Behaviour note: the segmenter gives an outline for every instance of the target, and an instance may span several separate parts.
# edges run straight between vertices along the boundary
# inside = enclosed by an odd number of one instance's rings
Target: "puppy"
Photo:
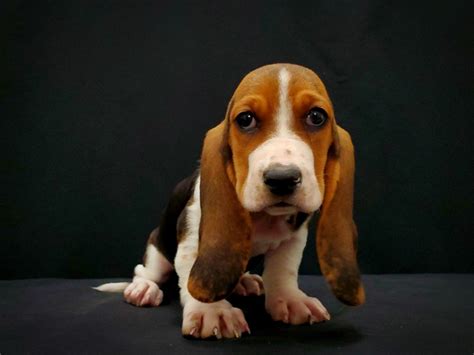
[[[225,298],[233,292],[244,295],[265,293],[265,308],[274,320],[292,324],[320,322],[331,319],[329,313],[318,299],[307,295],[299,289],[297,275],[307,237],[309,219],[316,212],[320,213],[317,230],[317,254],[322,272],[336,297],[348,305],[360,305],[365,299],[356,258],[356,228],[352,218],[353,197],[354,155],[350,135],[336,124],[333,107],[323,84],[317,75],[307,68],[290,64],[275,64],[258,68],[244,77],[231,98],[224,120],[205,135],[199,170],[176,186],[158,227],[149,236],[143,265],[136,265],[132,283],[106,284],[96,288],[102,291],[122,291],[127,302],[137,306],[159,306],[163,297],[160,287],[174,270],[179,277],[180,297],[183,308],[182,334],[197,338],[234,338],[250,331],[242,311],[234,306]],[[249,258],[264,254],[264,269],[262,277],[245,272]]]

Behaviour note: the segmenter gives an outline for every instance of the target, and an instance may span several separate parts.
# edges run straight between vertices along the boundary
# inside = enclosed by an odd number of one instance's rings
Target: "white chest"
[[[258,215],[252,216],[252,245],[251,256],[261,255],[276,249],[284,242],[292,238],[295,233],[292,229],[291,225],[287,222],[288,218],[287,216],[281,216],[275,217],[264,214],[265,215]]]

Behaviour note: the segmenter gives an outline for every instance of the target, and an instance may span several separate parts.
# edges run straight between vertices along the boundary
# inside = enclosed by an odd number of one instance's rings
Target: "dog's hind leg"
[[[144,264],[140,264],[135,267],[133,281],[125,289],[123,293],[124,297],[127,302],[136,306],[159,306],[163,299],[163,293],[159,286],[166,282],[173,270],[173,266],[157,248],[156,243],[159,233],[159,229],[157,228],[151,232],[144,257]]]
[[[154,229],[149,236],[143,263],[136,266],[134,272],[134,277],[132,283],[117,283],[105,284],[95,288],[100,291],[111,292],[123,292],[125,300],[129,303],[138,306],[157,306],[162,302],[163,296],[160,286],[167,281],[173,270],[172,262],[176,254],[178,241],[177,232],[177,226],[180,225],[181,215],[194,191],[194,187],[199,171],[195,171],[192,175],[180,181],[174,189],[166,208],[162,215],[159,228]]]
[[[163,299],[163,293],[159,286],[166,282],[173,270],[173,266],[157,248],[157,239],[159,236],[159,228],[155,228],[150,234],[142,264],[138,264],[134,270],[134,277],[132,282],[110,283],[104,284],[94,289],[105,292],[123,292],[124,297],[127,302],[136,306],[159,306]]]

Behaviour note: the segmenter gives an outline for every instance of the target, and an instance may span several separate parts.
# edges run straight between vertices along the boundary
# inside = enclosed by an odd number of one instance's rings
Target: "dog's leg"
[[[276,249],[265,254],[265,265],[263,275],[263,279],[266,295],[265,308],[274,320],[292,324],[298,324],[318,322],[331,319],[326,309],[317,298],[307,296],[298,286],[298,271],[306,241],[307,235],[307,226],[302,226],[295,234],[292,238],[283,243]]]
[[[198,236],[188,235],[186,240],[179,244],[175,262],[176,271],[179,277],[180,295],[181,301],[183,308],[183,316],[182,333],[197,338],[207,338],[213,336],[220,338],[229,338],[240,337],[243,332],[249,332],[249,328],[242,311],[234,307],[226,300],[210,303],[203,303],[195,299],[189,294],[187,286],[190,271],[196,259],[197,253],[197,244]]]
[[[183,307],[183,316],[182,331],[183,335],[198,338],[207,338],[213,336],[220,338],[229,338],[240,337],[243,332],[249,332],[249,328],[242,311],[234,307],[226,300],[210,303],[202,303],[191,296],[187,287],[190,271],[197,257],[199,238],[199,226],[201,214],[199,196],[199,188],[195,188],[194,198],[191,204],[187,208],[185,213],[186,217],[186,226],[184,235],[181,236],[176,255],[174,265],[179,278],[180,294],[181,303]]]
[[[133,280],[124,291],[124,297],[127,302],[136,306],[159,306],[163,298],[163,293],[159,287],[162,284],[167,280],[173,268],[172,264],[163,256],[156,247],[156,240],[158,237],[158,227],[151,232],[148,242],[144,259],[144,264],[140,264],[135,267]]]

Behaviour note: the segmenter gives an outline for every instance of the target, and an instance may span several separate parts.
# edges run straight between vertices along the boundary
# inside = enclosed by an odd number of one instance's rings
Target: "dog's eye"
[[[257,127],[257,123],[256,118],[252,112],[243,112],[238,115],[235,120],[240,128],[245,131],[250,131]]]
[[[327,119],[327,115],[325,111],[320,108],[316,107],[311,109],[308,113],[305,118],[305,122],[307,126],[314,129],[320,127],[325,123]]]

